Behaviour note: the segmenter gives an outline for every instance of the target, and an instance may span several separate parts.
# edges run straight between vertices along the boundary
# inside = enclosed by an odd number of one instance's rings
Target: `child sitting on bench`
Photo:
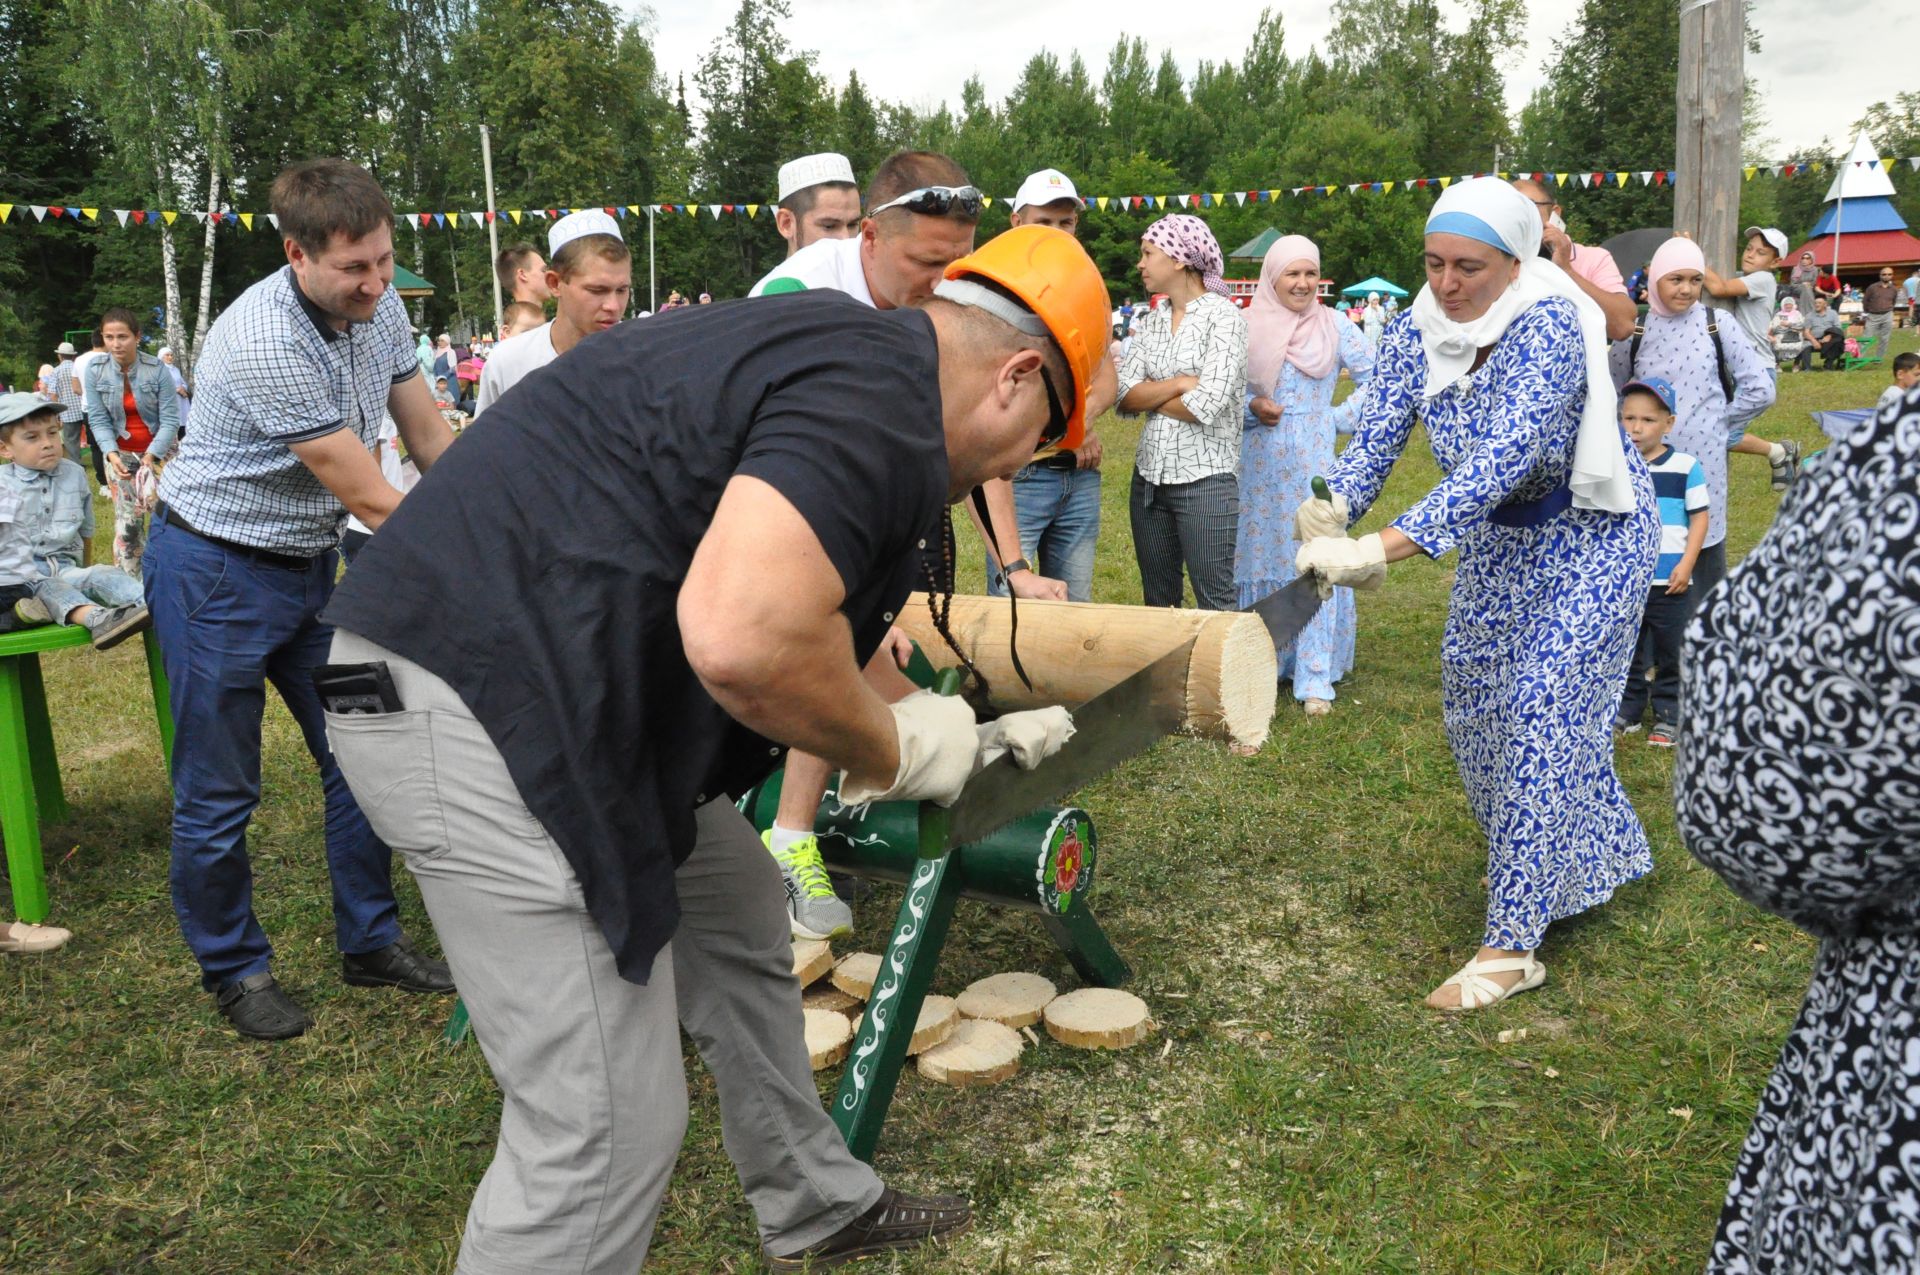
[[[141,583],[114,566],[80,566],[82,539],[93,536],[94,520],[91,485],[82,467],[62,457],[60,406],[30,393],[0,394],[0,462],[0,507],[0,599],[11,603],[6,616],[9,629],[53,622],[86,626],[96,649],[108,649],[149,626]]]

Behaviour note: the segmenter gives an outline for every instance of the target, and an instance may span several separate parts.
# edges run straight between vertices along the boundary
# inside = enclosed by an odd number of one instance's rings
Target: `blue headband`
[[[1487,222],[1472,214],[1456,211],[1448,211],[1431,217],[1425,227],[1425,233],[1449,233],[1472,239],[1488,245],[1511,257],[1517,255]]]

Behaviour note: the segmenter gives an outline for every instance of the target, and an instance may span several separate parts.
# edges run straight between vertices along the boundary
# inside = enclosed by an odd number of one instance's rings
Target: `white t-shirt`
[[[91,392],[88,388],[88,372],[92,364],[107,356],[105,351],[90,350],[77,356],[74,363],[74,375],[81,392],[83,410],[90,410]]]
[[[1760,350],[1772,357],[1772,348],[1768,335],[1773,316],[1778,286],[1775,276],[1770,271],[1757,271],[1740,277],[1747,289],[1747,296],[1730,299],[1730,306],[1736,319]]]
[[[552,321],[540,327],[514,336],[497,344],[482,370],[476,397],[475,418],[530,372],[553,362],[559,356],[551,341]]]
[[[819,239],[776,267],[753,286],[748,295],[754,297],[806,290],[835,290],[843,292],[871,307],[875,304],[866,280],[860,258],[861,236],[846,239]]]
[[[404,494],[418,481],[418,473],[403,462],[400,451],[398,426],[390,414],[384,414],[378,432],[377,453],[376,458],[383,476],[390,485]],[[347,524],[351,530],[364,534],[372,534],[370,528],[349,513]]]

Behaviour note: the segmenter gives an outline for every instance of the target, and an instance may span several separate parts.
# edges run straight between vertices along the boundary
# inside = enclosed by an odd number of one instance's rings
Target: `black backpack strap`
[[[1724,347],[1719,328],[1719,321],[1725,317],[1723,312],[1709,310],[1709,320],[1707,331],[1713,345],[1719,382],[1726,402],[1731,404],[1735,395],[1734,382],[1726,359]]]
[[[1642,322],[1636,320],[1629,346],[1629,367],[1628,371],[1629,379],[1637,375],[1637,358],[1645,333],[1645,328]]]

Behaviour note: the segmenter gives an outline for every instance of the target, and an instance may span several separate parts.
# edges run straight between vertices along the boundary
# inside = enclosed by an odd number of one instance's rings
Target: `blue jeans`
[[[1238,609],[1233,574],[1239,515],[1238,481],[1233,473],[1214,474],[1189,483],[1157,485],[1147,482],[1136,470],[1131,479],[1130,516],[1146,606],[1179,607],[1183,598],[1182,572],[1183,566],[1200,609],[1225,611]]]
[[[171,687],[170,703],[175,722],[171,883],[173,902],[183,935],[200,965],[207,990],[268,970],[273,949],[254,914],[246,828],[260,797],[261,729],[266,683],[271,682],[296,719],[319,770],[325,801],[325,838],[338,948],[349,955],[378,951],[402,938],[391,882],[391,851],[372,833],[332,757],[311,673],[328,659],[333,630],[317,618],[332,593],[337,558],[330,551],[303,568],[267,565],[186,531],[158,514],[145,558],[145,593]]]
[[[91,604],[114,608],[143,602],[142,583],[115,566],[101,565],[81,567],[63,559],[38,559],[37,564],[48,573],[33,582],[34,595],[52,614],[55,623],[66,624],[68,616],[75,608]]]
[[[1022,555],[1037,561],[1038,573],[1065,581],[1069,601],[1090,602],[1094,560],[1101,513],[1100,470],[1061,470],[1029,465],[1014,475],[1013,490]],[[988,554],[986,571],[989,594],[1005,597],[1008,590]]]

